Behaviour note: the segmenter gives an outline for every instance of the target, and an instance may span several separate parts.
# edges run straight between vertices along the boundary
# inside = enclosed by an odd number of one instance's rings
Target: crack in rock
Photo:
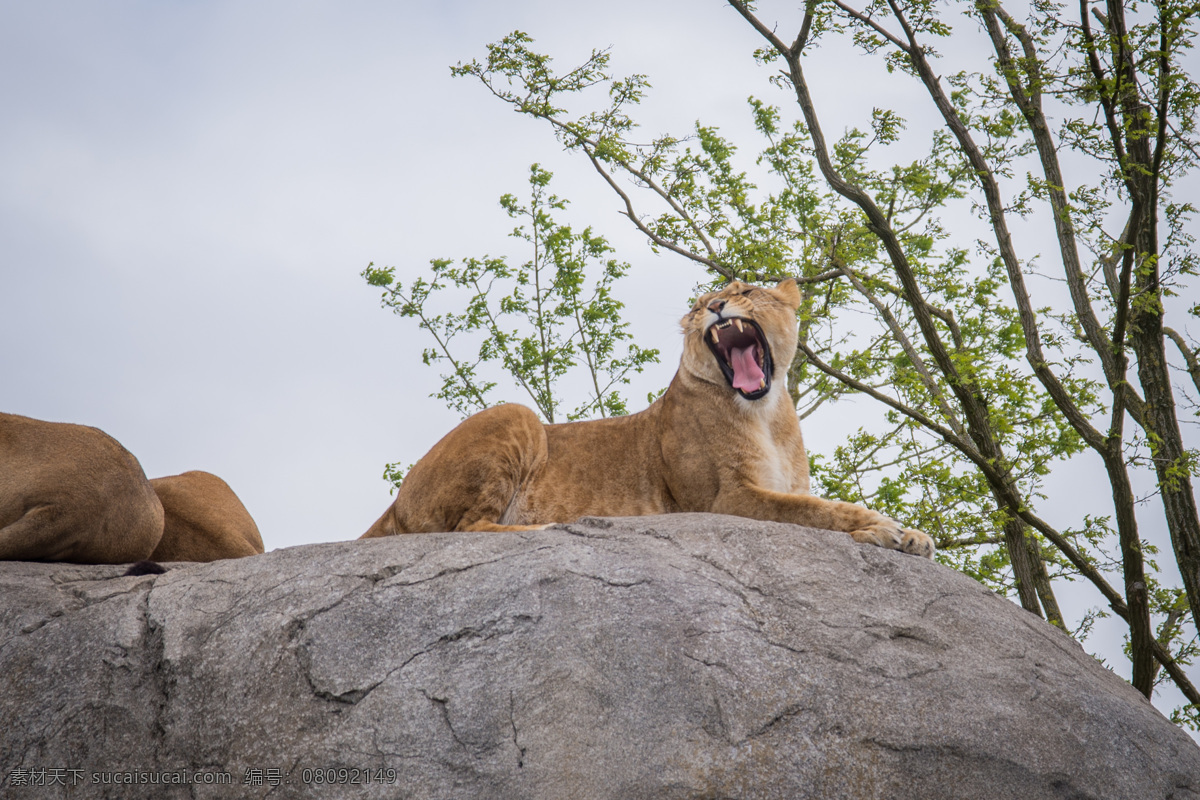
[[[438,711],[441,719],[446,728],[450,733],[452,738],[464,752],[470,752],[470,750],[465,742],[460,738],[451,721],[449,710],[449,699],[432,695],[426,689],[421,689],[421,693],[429,700]]]
[[[460,574],[477,568],[514,559],[525,558],[536,552],[554,549],[555,545],[544,545],[535,549],[502,554],[494,558],[470,563],[465,565],[454,567],[447,567],[430,576],[409,580],[396,580],[394,585],[405,586],[415,586],[435,581],[447,576]],[[395,577],[402,578],[404,572],[411,571],[412,567],[399,571]]]
[[[570,569],[564,571],[571,575],[598,582],[604,585],[616,588],[629,588],[649,584],[653,582],[647,578],[641,578],[624,580],[602,576]]]
[[[444,634],[410,655],[398,665],[387,669],[381,677],[362,686],[340,692],[333,692],[319,687],[313,675],[312,655],[308,644],[300,643],[296,644],[298,662],[312,694],[319,699],[350,706],[357,705],[377,688],[402,671],[418,658],[432,653],[453,643],[476,640],[485,641],[509,635],[528,625],[536,625],[541,617],[520,613],[490,619],[478,626],[468,625],[450,633]],[[298,630],[292,638],[297,638],[302,631]],[[309,620],[317,614],[311,614]]]
[[[790,720],[808,709],[802,704],[791,704],[772,716],[769,720],[753,731],[748,733],[744,738],[735,744],[740,745],[765,736],[772,732],[775,727],[784,725]]]
[[[509,711],[509,718],[512,734],[512,742],[517,751],[517,768],[524,768],[524,760],[526,753],[526,748],[519,743],[519,735],[515,717],[515,694],[513,690],[510,690],[509,695],[510,702]]]

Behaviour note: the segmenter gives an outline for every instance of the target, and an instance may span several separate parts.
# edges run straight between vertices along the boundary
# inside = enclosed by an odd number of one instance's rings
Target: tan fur
[[[479,412],[458,425],[414,466],[401,485],[396,500],[362,538],[417,532],[530,530],[588,515],[607,516],[643,515],[685,511],[722,513],[846,532],[857,541],[931,557],[935,546],[925,533],[903,529],[894,520],[857,505],[818,498],[810,495],[808,462],[795,410],[786,389],[786,372],[796,350],[799,289],[790,279],[770,289],[737,282],[700,298],[682,323],[685,340],[681,366],[666,393],[647,409],[630,416],[545,426],[528,407],[505,404]],[[751,400],[733,388],[704,339],[715,325],[730,320],[754,320],[766,336],[774,363],[765,395]]]
[[[150,558],[156,561],[189,561],[202,562],[241,557],[263,553],[264,545],[256,523],[229,485],[216,475],[199,471],[190,471],[179,475],[154,479],[149,482],[162,503],[165,519],[162,538]]]
[[[0,412],[0,559],[89,563],[129,563],[150,557],[163,532],[163,508],[136,458],[111,437],[98,429],[74,424],[48,422]]]

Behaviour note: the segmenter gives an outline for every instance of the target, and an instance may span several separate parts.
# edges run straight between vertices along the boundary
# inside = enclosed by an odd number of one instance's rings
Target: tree
[[[579,232],[554,220],[551,212],[564,210],[569,202],[548,192],[552,174],[535,164],[530,167],[528,206],[509,193],[499,200],[509,217],[520,222],[509,236],[529,244],[532,256],[518,267],[511,266],[504,257],[467,258],[457,264],[448,259],[431,260],[428,276],[419,275],[407,286],[396,278],[396,268],[368,266],[361,274],[370,285],[384,289],[380,302],[399,316],[413,319],[435,342],[422,352],[425,365],[447,365],[440,388],[434,395],[465,417],[490,405],[497,383],[488,377],[488,365],[498,364],[527,396],[544,421],[555,423],[563,397],[558,383],[572,371],[583,372],[585,399],[566,415],[568,420],[629,413],[619,388],[659,357],[659,351],[634,344],[620,313],[624,305],[613,296],[612,285],[629,270],[629,265],[611,258],[612,248],[589,228]],[[386,466],[384,477],[398,486],[404,473],[396,463]],[[464,355],[464,338],[475,351],[473,356]]]
[[[1186,226],[1196,209],[1170,194],[1197,161],[1194,120],[1200,93],[1182,65],[1195,25],[1195,7],[1167,0],[1139,6],[1112,0],[1101,10],[1084,0],[1074,9],[1037,2],[1019,18],[994,0],[954,4],[870,0],[861,8],[843,0],[808,1],[786,40],[748,2],[727,1],[765,43],[755,57],[780,69],[774,80],[799,112],[789,123],[782,108],[751,97],[755,125],[764,139],[753,179],[735,165],[736,147],[699,122],[691,136],[636,141],[634,110],[650,86],[644,75],[613,79],[603,50],[561,75],[520,31],[488,47],[487,59],[458,65],[454,73],[474,77],[519,112],[547,122],[563,146],[586,157],[655,251],[669,251],[702,266],[714,280],[796,277],[807,287],[797,358],[788,383],[801,416],[852,391],[876,400],[885,413],[835,452],[815,459],[814,472],[830,495],[871,505],[934,534],[944,559],[1065,629],[1054,588],[1058,581],[1085,579],[1127,627],[1132,683],[1148,698],[1161,680],[1173,681],[1191,704],[1175,711],[1175,720],[1200,725],[1200,695],[1183,670],[1197,654],[1200,607],[1200,529],[1193,486],[1198,460],[1177,418],[1176,403],[1200,386],[1196,342],[1166,322],[1182,314],[1200,315],[1200,306],[1178,308],[1198,266]],[[899,111],[876,107],[864,129],[852,128],[831,144],[825,137],[805,69],[821,45],[847,39],[891,73],[916,82],[930,103],[909,113],[934,114],[939,123],[926,142],[915,146]],[[1049,471],[1094,458],[1103,466],[1112,505],[1079,515],[1071,527],[1055,527],[1038,514]],[[1179,587],[1139,529],[1156,509],[1166,520]],[[952,34],[978,36],[975,64],[949,64],[933,48]],[[572,116],[565,100],[594,87],[608,89],[600,109]],[[1152,473],[1157,492],[1139,504],[1131,476]],[[944,220],[972,212],[979,229],[964,236]],[[1072,633],[1082,639],[1103,610],[1095,608]],[[1171,371],[1169,341],[1185,367]],[[889,152],[921,155],[889,163]]]

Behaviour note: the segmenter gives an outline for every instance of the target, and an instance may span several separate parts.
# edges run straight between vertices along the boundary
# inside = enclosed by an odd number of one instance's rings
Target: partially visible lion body
[[[98,429],[81,425],[47,422],[17,415],[0,413],[0,559],[55,561],[86,563],[127,563],[146,558],[158,544],[163,532],[163,507],[136,458],[114,439]]]
[[[210,473],[199,471],[190,471],[178,475],[153,479],[150,483],[161,502],[164,510],[164,528],[162,537],[149,559],[160,562],[183,561],[203,562],[254,555],[264,553],[264,545],[257,525],[241,501],[224,480]]]
[[[230,487],[217,476],[198,471],[148,481],[138,460],[111,436],[96,428],[67,423],[50,422],[0,412],[0,560],[61,561],[80,563],[131,563],[149,559],[160,561],[209,561],[263,553],[264,547],[256,524]]]
[[[785,387],[786,371],[796,350],[796,313],[801,297],[794,281],[785,281],[770,289],[737,282],[701,298],[682,322],[686,341],[680,367],[668,390],[646,410],[625,417],[561,424],[544,425],[531,410],[519,405],[499,405],[467,418],[432,448],[406,475],[394,502],[362,538],[417,532],[529,530],[590,515],[621,516],[691,511],[722,513],[845,532],[859,541],[931,556],[934,544],[923,532],[902,530],[896,521],[857,505],[813,497],[810,492],[808,462],[795,409]]]

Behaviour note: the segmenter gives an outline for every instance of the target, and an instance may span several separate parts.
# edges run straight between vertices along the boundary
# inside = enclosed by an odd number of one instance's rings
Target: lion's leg
[[[78,563],[128,563],[148,558],[158,540],[153,537],[153,518],[147,524],[137,519],[120,519],[108,525],[115,533],[106,541],[96,541],[90,534],[102,520],[86,519],[80,514],[65,511],[58,503],[45,503],[32,506],[18,519],[0,529],[0,560],[68,561]],[[161,536],[161,522],[157,532]]]
[[[0,560],[62,560],[70,551],[75,543],[71,528],[60,508],[52,504],[38,504],[27,510],[12,522],[0,528]]]
[[[523,494],[530,480],[545,465],[547,454],[545,426],[530,409],[519,405],[501,405],[481,411],[465,420],[440,441],[412,469],[402,483],[393,506],[365,536],[442,531],[487,531],[492,532],[534,530],[545,527],[544,521],[523,518]]]
[[[464,527],[461,526],[456,530],[472,532],[512,532],[523,531],[544,530],[549,527],[552,523],[533,525],[507,525],[495,524],[481,520]]]
[[[932,558],[936,548],[933,539],[922,531],[915,529],[903,529],[902,533],[900,551],[928,558]]]
[[[824,499],[810,495],[784,493],[750,487],[742,487],[735,491],[719,494],[712,510],[717,513],[723,513],[763,520],[789,522],[816,528],[845,532],[859,543],[869,544],[931,558],[935,549],[932,539],[920,531],[904,529],[895,521],[880,513],[852,503]]]

